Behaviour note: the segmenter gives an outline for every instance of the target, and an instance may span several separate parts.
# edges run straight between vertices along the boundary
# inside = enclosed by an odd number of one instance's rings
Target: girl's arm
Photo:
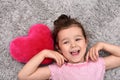
[[[43,67],[39,67],[39,66],[44,59],[47,58],[51,58],[55,60],[60,67],[64,62],[65,59],[64,58],[61,54],[55,51],[49,50],[44,50],[42,51],[33,57],[23,68],[23,69],[19,72],[18,77],[20,80],[42,80],[49,79],[50,75],[50,71],[48,67],[49,66]]]
[[[89,56],[91,60],[96,61],[97,60],[99,56],[98,51],[100,50],[104,50],[110,53],[112,55],[105,57],[104,57],[106,69],[111,69],[112,68],[119,67],[120,65],[120,46],[117,46],[110,44],[102,42],[99,42],[95,44],[88,52],[87,57],[86,55],[86,60],[88,60]]]

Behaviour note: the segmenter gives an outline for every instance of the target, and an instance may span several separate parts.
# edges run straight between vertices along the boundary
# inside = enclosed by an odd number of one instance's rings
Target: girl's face
[[[69,27],[69,28],[61,30],[58,34],[58,47],[60,50],[60,51],[63,55],[65,57],[68,59],[68,62],[73,63],[83,62],[84,61],[85,51],[86,53],[87,41],[85,40],[85,36],[84,38],[81,28],[80,28],[76,25],[74,24]]]

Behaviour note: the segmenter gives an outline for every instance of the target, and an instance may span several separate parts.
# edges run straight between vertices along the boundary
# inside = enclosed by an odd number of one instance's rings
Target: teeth
[[[72,51],[69,53],[73,54],[77,54],[81,51],[79,50],[74,50],[76,51]]]
[[[79,50],[75,50],[77,51],[70,51],[74,53],[75,52],[79,52]]]
[[[79,50],[75,50],[72,52],[77,52]]]

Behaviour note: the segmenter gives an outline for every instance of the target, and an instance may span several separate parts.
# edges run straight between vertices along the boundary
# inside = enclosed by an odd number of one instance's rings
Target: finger
[[[92,49],[90,49],[89,54],[90,59],[92,60]]]
[[[90,59],[93,61],[95,61],[93,55],[94,57],[94,52],[93,47],[90,51]]]
[[[96,57],[98,60],[99,54],[97,48],[95,52],[96,53]]]
[[[59,56],[60,62],[60,66],[62,66],[64,62],[64,59],[62,55]]]
[[[59,60],[56,56],[55,60],[58,66],[60,64]]]
[[[68,61],[67,58],[65,58],[62,54],[61,58],[62,56],[62,65],[66,62],[64,61]]]
[[[60,66],[60,62],[61,64],[60,59],[60,55],[59,57],[57,52],[55,55],[54,53],[54,58],[58,66]]]
[[[88,62],[89,56],[89,52],[88,50],[86,57],[86,61]]]
[[[63,56],[64,60],[64,61],[68,61],[68,59]]]
[[[58,61],[60,67],[62,64],[62,58],[59,54],[58,57],[59,63]]]
[[[65,60],[63,56],[62,57],[62,62],[61,66],[64,64]]]
[[[96,54],[96,49],[93,48],[93,51],[92,56],[94,61],[98,60],[97,59]]]
[[[61,66],[64,64],[64,57],[60,54],[57,55],[59,62],[58,60],[58,65]]]

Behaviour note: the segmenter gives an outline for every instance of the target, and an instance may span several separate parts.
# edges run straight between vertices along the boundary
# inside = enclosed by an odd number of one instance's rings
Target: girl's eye
[[[62,43],[64,44],[68,44],[70,42],[66,41],[64,42]]]
[[[74,40],[76,41],[80,41],[82,39],[78,38],[76,39]]]

